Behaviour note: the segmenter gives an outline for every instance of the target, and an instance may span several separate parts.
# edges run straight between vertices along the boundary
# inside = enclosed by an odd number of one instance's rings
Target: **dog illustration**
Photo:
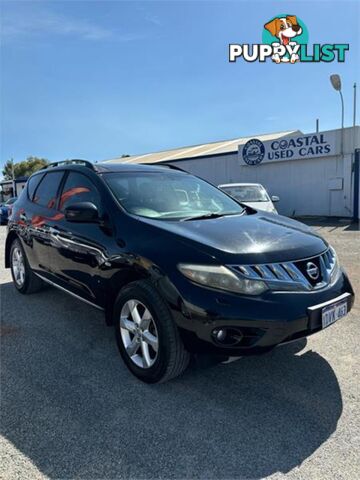
[[[291,40],[297,36],[302,34],[302,27],[298,24],[296,16],[292,15],[287,15],[286,17],[276,18],[265,24],[264,27],[267,30],[275,37],[279,38],[280,43],[273,43],[274,46],[281,45],[287,46],[288,45],[296,45],[296,42]],[[277,63],[280,63],[281,61],[294,63],[299,60],[299,56],[296,54],[292,54],[290,58],[284,57],[280,58],[279,54],[274,54],[271,59]]]

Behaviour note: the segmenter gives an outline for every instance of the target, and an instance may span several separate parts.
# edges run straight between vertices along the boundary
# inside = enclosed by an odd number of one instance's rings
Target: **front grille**
[[[293,263],[296,267],[301,273],[310,283],[315,288],[317,284],[323,281],[323,277],[321,267],[320,256],[312,258],[295,262]],[[317,268],[317,276],[310,276],[308,272],[308,267],[309,263],[316,272]],[[316,268],[315,270],[313,266],[314,264]]]
[[[289,262],[265,264],[245,265],[229,265],[230,268],[242,277],[253,280],[264,280],[271,290],[312,290],[322,288],[330,283],[331,280],[334,276],[337,264],[335,251],[330,247],[327,251],[320,255],[305,259]]]

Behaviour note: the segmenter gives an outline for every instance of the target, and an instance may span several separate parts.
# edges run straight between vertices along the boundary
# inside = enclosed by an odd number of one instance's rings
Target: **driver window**
[[[100,196],[93,182],[86,176],[77,172],[70,172],[65,182],[59,202],[59,210],[64,211],[69,206],[79,202],[90,202],[96,205],[100,213],[101,207]]]

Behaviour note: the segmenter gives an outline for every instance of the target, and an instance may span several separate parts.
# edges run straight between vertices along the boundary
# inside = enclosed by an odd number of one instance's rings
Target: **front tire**
[[[114,311],[114,320],[116,339],[120,353],[129,370],[137,377],[147,383],[161,383],[169,380],[179,375],[187,368],[191,356],[185,349],[168,306],[158,292],[149,281],[136,281],[125,287],[120,293],[116,301]]]
[[[13,281],[16,288],[20,293],[25,294],[35,293],[43,288],[44,284],[40,278],[33,273],[28,262],[25,252],[19,239],[15,239],[11,244],[10,253],[10,267]]]

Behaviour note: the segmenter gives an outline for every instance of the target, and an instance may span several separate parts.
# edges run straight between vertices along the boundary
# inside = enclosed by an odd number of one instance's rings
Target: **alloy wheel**
[[[12,268],[14,279],[16,283],[19,287],[23,287],[25,280],[25,263],[24,256],[20,248],[16,246],[13,250],[12,253]]]
[[[123,305],[120,316],[120,327],[121,339],[127,353],[130,358],[138,367],[146,369],[151,367],[157,359],[159,346],[159,337],[154,319],[147,307],[142,303],[135,299],[130,299]]]

